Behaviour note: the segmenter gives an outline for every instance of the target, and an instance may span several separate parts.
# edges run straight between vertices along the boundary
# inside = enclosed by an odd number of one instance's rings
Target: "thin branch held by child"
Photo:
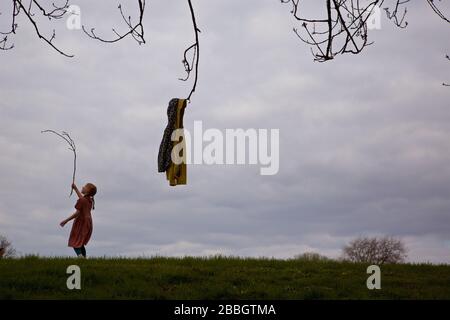
[[[69,150],[73,151],[74,156],[73,167],[72,184],[74,184],[75,183],[76,167],[77,154],[76,153],[76,146],[74,141],[67,132],[63,131],[62,132],[61,134],[56,132],[53,130],[44,130],[40,132],[43,133],[52,133],[58,136],[66,141],[69,145]],[[71,190],[69,197],[72,195],[74,189],[72,187]]]

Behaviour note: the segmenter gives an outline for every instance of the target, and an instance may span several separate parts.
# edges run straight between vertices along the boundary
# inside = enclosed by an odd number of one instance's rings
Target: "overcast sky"
[[[171,98],[188,96],[191,84],[176,80],[184,75],[182,53],[194,40],[187,1],[148,1],[144,22],[147,44],[140,46],[129,38],[112,46],[89,39],[80,31],[66,30],[63,20],[57,24],[57,44],[75,58],[65,58],[40,41],[24,18],[20,19],[14,50],[0,53],[0,234],[7,235],[20,254],[75,255],[66,245],[71,226],[60,228],[59,222],[74,212],[75,195],[69,198],[72,170],[72,154],[58,137],[40,134],[42,129],[67,130],[77,142],[78,154],[77,184],[92,182],[98,187],[92,240],[87,247],[88,254],[101,256],[202,255],[215,254],[288,258],[310,250],[338,258],[343,246],[354,237],[388,235],[403,238],[408,249],[409,261],[450,262],[450,90],[440,84],[450,81],[450,64],[444,57],[450,50],[448,26],[434,14],[424,1],[409,5],[407,29],[398,29],[383,17],[381,30],[373,30],[369,36],[376,42],[358,55],[340,56],[327,63],[314,62],[309,47],[298,40],[291,29],[295,24],[288,5],[281,5],[279,0],[239,0],[194,1],[200,30],[201,54],[198,88],[185,112],[184,127],[192,131],[195,120],[202,120],[204,128],[259,128],[280,130],[280,166],[278,175],[262,176],[258,165],[188,165],[188,185],[170,188],[163,174],[157,172],[157,153],[166,123],[167,104]],[[107,37],[112,26],[122,29],[116,5],[108,1],[80,1],[82,23]],[[7,8],[1,6],[1,27],[7,26]],[[123,7],[132,15],[136,6]]]

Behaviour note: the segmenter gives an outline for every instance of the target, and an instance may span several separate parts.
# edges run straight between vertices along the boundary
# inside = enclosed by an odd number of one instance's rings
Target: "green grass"
[[[157,257],[137,259],[81,259],[28,257],[17,259],[0,259],[0,299],[450,299],[450,265],[410,264],[386,265],[381,268],[381,290],[368,290],[366,286],[367,276],[366,271],[367,265],[333,261],[283,260],[214,256],[216,257],[193,257],[175,258]],[[66,286],[67,277],[66,268],[73,263],[81,267],[82,290],[68,290]]]

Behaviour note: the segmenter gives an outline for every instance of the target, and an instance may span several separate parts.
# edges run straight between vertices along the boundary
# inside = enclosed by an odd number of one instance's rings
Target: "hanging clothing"
[[[171,186],[174,186],[187,183],[186,151],[186,147],[185,138],[183,132],[183,122],[184,112],[186,105],[186,99],[179,99],[175,98],[170,100],[167,111],[168,123],[164,131],[163,137],[160,145],[158,157],[158,172],[166,172],[166,178]],[[182,163],[174,163],[172,160],[172,152],[175,147],[181,162]],[[178,133],[178,140],[172,141],[172,133],[178,129],[182,129]]]
[[[178,99],[175,98],[170,100],[167,110],[168,123],[164,131],[163,137],[160,145],[158,157],[158,172],[164,172],[169,168],[171,160],[172,143],[171,139],[171,135],[174,129],[176,120],[177,113]]]

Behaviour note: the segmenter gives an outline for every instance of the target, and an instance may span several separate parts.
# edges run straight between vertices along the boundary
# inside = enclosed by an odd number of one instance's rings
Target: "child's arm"
[[[60,225],[62,227],[66,226],[64,225],[66,224],[70,221],[74,219],[79,216],[80,212],[78,209],[76,212],[66,219],[61,222]]]
[[[74,184],[73,182],[72,187],[75,191],[79,198],[82,198],[83,196],[79,190],[78,189],[75,183]]]

